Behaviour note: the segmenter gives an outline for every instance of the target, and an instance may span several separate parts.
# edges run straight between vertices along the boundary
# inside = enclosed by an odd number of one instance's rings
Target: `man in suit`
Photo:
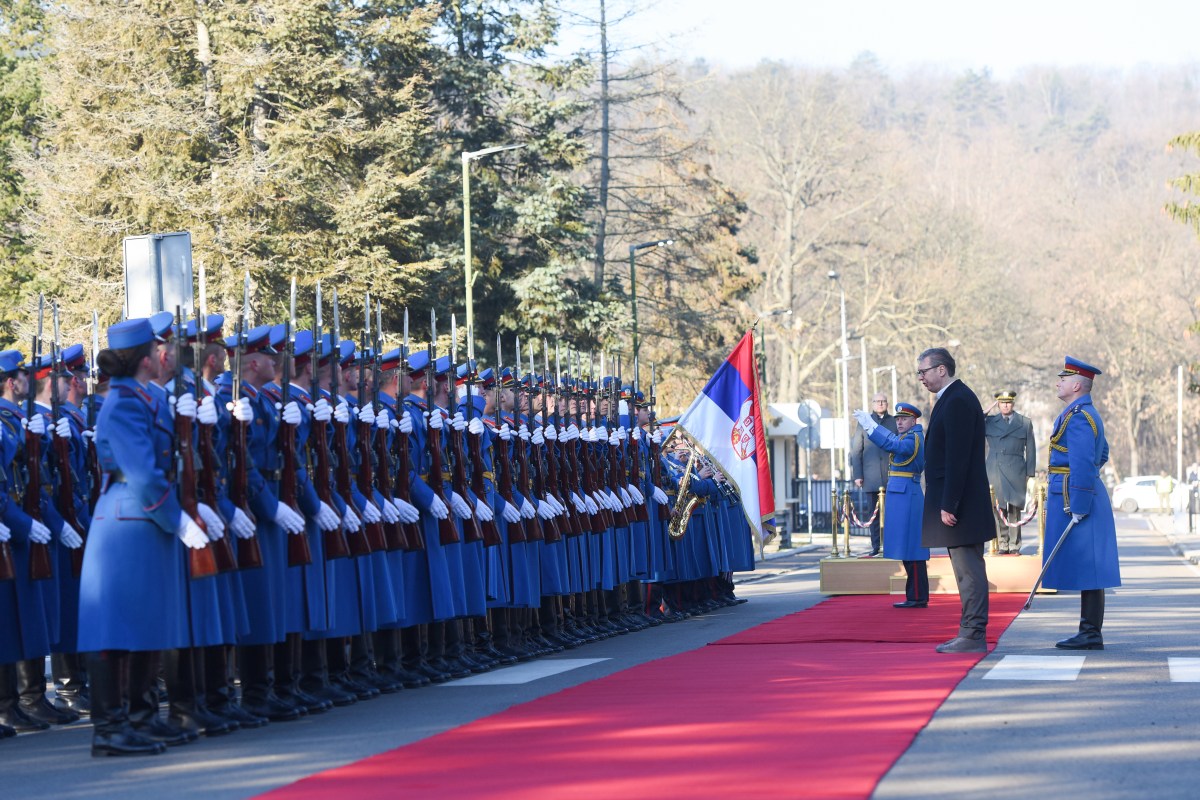
[[[871,550],[862,557],[876,557],[880,555],[881,544],[879,515],[875,513],[880,490],[888,484],[888,453],[876,444],[860,429],[855,435],[851,444],[851,459],[852,475],[855,486],[865,490],[869,499],[866,513],[874,516],[870,525]],[[896,418],[888,412],[888,401],[885,394],[878,393],[873,397],[870,417],[875,423],[893,434],[897,432]]]
[[[918,361],[917,378],[936,398],[926,434],[926,489],[922,527],[922,546],[927,547],[947,547],[959,590],[962,612],[957,636],[938,646],[936,651],[944,653],[987,652],[986,629],[988,613],[988,584],[983,556],[985,543],[996,537],[995,519],[991,507],[985,460],[985,422],[982,408],[972,390],[955,377],[955,360],[944,347],[923,351]]]
[[[987,466],[989,482],[995,492],[997,502],[1004,511],[1006,520],[1010,523],[1020,520],[1025,506],[1027,479],[1034,476],[1036,469],[1036,448],[1031,419],[1014,411],[1015,389],[995,393],[996,405],[1001,413],[986,416]],[[998,554],[1019,554],[1021,545],[1021,526],[1000,528]]]

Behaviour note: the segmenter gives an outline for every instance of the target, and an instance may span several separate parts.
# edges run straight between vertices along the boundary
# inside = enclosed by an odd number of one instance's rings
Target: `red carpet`
[[[533,701],[405,747],[316,775],[268,794],[278,800],[339,800],[344,797],[541,798],[764,797],[865,798],[982,654],[939,655],[928,642],[947,640],[957,631],[958,597],[936,595],[927,610],[892,610],[892,597],[834,597],[812,608],[728,638],[704,648],[652,662]],[[1015,617],[1024,599],[1023,595],[991,595],[990,633],[997,637]]]

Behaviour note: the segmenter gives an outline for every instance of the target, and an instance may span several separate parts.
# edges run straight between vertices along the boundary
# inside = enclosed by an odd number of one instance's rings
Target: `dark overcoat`
[[[986,417],[986,433],[988,444],[987,465],[990,484],[995,491],[998,503],[1025,507],[1027,478],[1034,476],[1036,469],[1036,448],[1032,423],[1029,417],[1013,412],[1011,422],[1006,422],[1000,413]]]
[[[922,543],[923,547],[953,547],[986,542],[996,537],[996,524],[991,505],[985,458],[985,425],[984,414],[974,393],[959,379],[948,385],[934,406],[926,432],[926,490],[924,504]],[[952,527],[942,524],[940,513],[943,509],[957,516],[957,524]]]

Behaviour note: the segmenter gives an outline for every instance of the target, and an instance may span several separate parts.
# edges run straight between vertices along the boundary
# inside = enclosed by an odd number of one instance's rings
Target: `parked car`
[[[1125,512],[1133,512],[1146,509],[1160,509],[1159,498],[1156,487],[1158,475],[1142,475],[1128,477],[1114,488],[1112,494],[1112,506]]]

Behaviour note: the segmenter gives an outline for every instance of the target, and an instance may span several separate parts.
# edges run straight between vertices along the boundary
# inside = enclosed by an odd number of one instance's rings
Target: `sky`
[[[661,37],[665,51],[688,60],[701,59],[732,68],[750,67],[767,58],[820,67],[843,67],[864,51],[872,51],[884,67],[894,73],[932,64],[955,70],[988,68],[997,77],[1006,77],[1029,65],[1088,66],[1124,70],[1144,65],[1176,65],[1200,61],[1200,3],[1195,0],[1092,0],[1010,0],[1002,5],[971,0],[821,0],[652,0],[640,3],[645,9],[617,29],[614,41],[652,41]],[[595,11],[596,0],[566,0],[566,5]],[[583,39],[580,31],[564,35],[564,46]],[[612,15],[631,0],[609,0]]]

